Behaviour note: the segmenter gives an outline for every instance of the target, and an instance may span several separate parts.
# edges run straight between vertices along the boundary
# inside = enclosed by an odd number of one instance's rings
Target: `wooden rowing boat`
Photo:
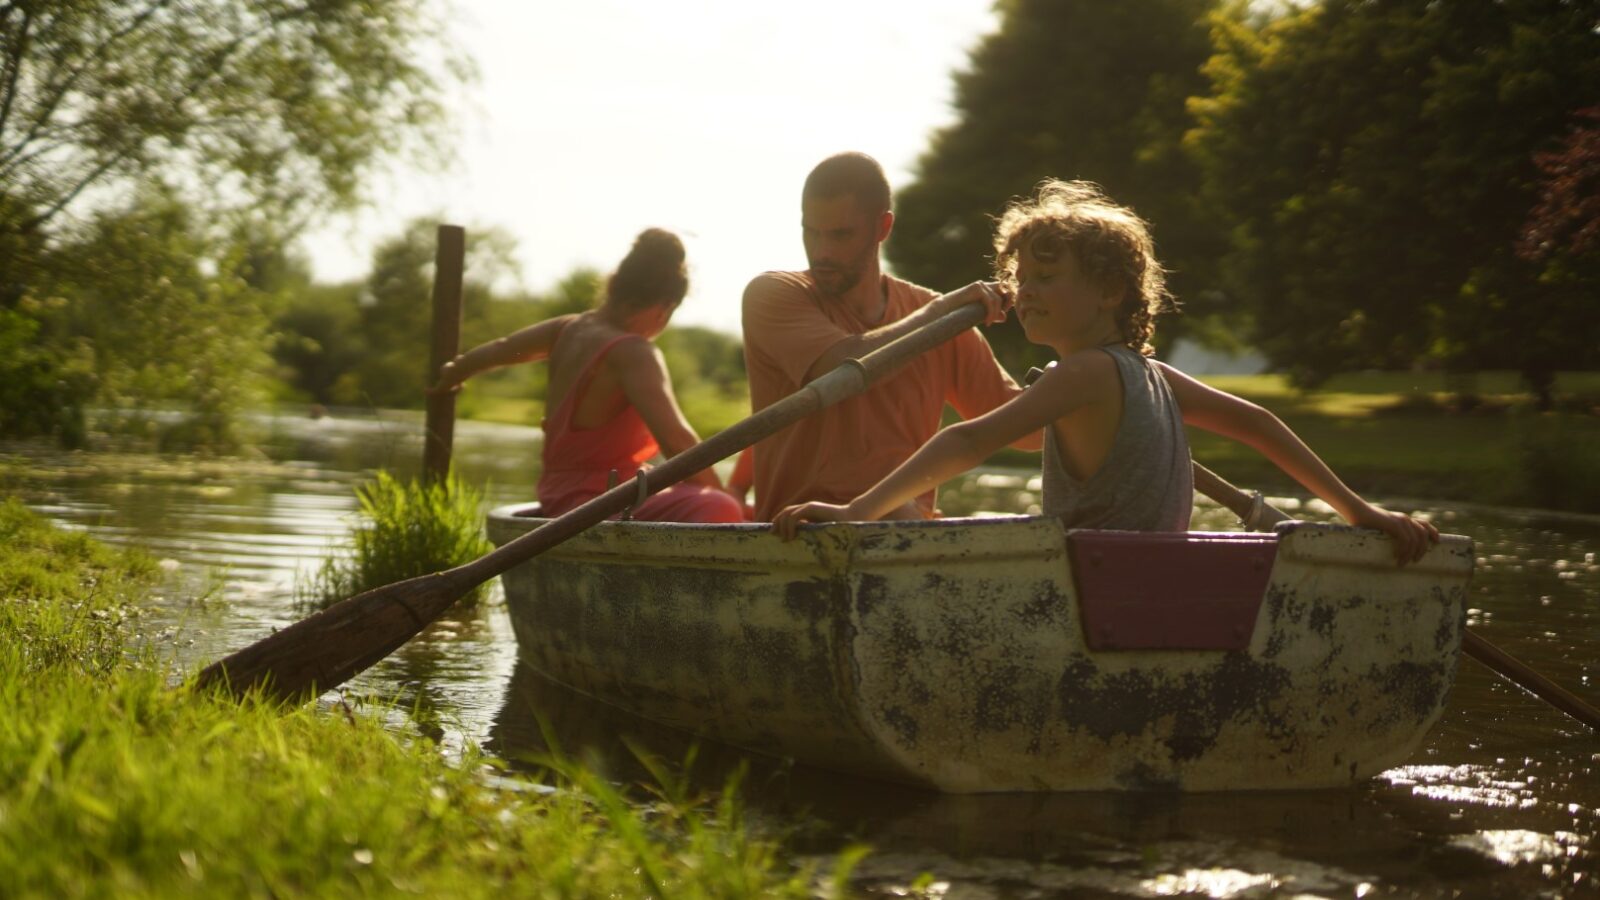
[[[522,659],[545,676],[635,715],[713,739],[819,766],[953,792],[1292,789],[1350,785],[1407,759],[1441,712],[1458,664],[1473,557],[1470,540],[1448,535],[1418,563],[1396,569],[1387,540],[1375,532],[1298,522],[1281,524],[1276,534],[1194,533],[1169,535],[1065,530],[1051,517],[990,517],[809,527],[787,544],[763,526],[606,522],[502,576]],[[488,517],[490,538],[500,545],[544,522],[529,505],[498,508]]]

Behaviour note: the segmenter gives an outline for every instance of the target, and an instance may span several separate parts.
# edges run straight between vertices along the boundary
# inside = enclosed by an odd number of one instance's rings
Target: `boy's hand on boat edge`
[[[1414,518],[1406,514],[1384,510],[1369,504],[1351,518],[1351,524],[1361,527],[1377,529],[1385,533],[1394,541],[1396,562],[1401,565],[1416,561],[1422,557],[1431,546],[1438,543],[1440,536],[1438,529],[1430,522]]]
[[[825,522],[847,521],[851,520],[848,506],[816,502],[788,506],[775,515],[772,522],[773,530],[785,541],[793,540],[797,534],[799,524],[804,521]]]

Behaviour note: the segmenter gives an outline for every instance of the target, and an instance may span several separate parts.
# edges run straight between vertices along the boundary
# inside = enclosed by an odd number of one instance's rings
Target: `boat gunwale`
[[[1269,533],[1219,531],[1143,532],[1064,528],[1057,517],[1042,515],[992,514],[908,521],[900,520],[861,522],[809,523],[800,525],[801,538],[783,544],[791,547],[795,563],[813,566],[819,562],[817,551],[807,546],[830,539],[850,544],[851,560],[881,565],[906,565],[928,561],[960,563],[963,556],[949,552],[948,544],[918,542],[912,536],[919,532],[934,537],[947,530],[1007,527],[1025,531],[1053,523],[1066,543],[1078,532],[1146,536],[1179,536],[1188,543],[1257,541],[1276,544],[1283,559],[1314,565],[1330,565],[1452,577],[1472,574],[1475,567],[1475,542],[1468,536],[1447,534],[1421,559],[1396,568],[1385,537],[1378,531],[1337,523],[1325,523],[1297,520],[1281,522]],[[692,539],[726,535],[755,536],[772,534],[769,523],[684,523],[609,519],[573,539],[609,537],[621,526],[625,534],[651,536],[682,535]],[[604,547],[585,547],[570,542],[551,551],[555,555],[572,557],[580,553],[596,561],[625,556],[630,564],[653,565],[653,559],[687,558],[665,542],[638,543],[625,553]],[[498,506],[486,513],[486,522],[509,528],[551,520],[527,513],[538,508],[537,501]],[[1358,539],[1355,552],[1320,552],[1323,538],[1343,536]],[[1013,552],[986,552],[983,561],[1029,556],[1046,548],[1022,545]],[[877,544],[902,531],[908,538],[886,552],[874,552]],[[710,564],[724,558],[727,565],[740,565],[747,557],[692,556],[696,562]],[[660,556],[640,557],[638,550],[662,548]],[[517,528],[524,533],[539,526]],[[769,556],[766,563],[781,561]]]

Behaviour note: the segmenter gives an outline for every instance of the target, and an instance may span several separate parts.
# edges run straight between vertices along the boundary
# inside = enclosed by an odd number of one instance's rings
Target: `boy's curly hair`
[[[1087,276],[1108,290],[1121,290],[1124,297],[1114,313],[1125,345],[1149,357],[1154,352],[1149,342],[1155,331],[1155,317],[1178,306],[1165,284],[1165,270],[1157,260],[1148,224],[1129,209],[1110,200],[1098,185],[1088,182],[1051,179],[1040,183],[1033,198],[1013,200],[998,220],[994,241],[996,279],[1015,290],[1018,258],[1025,250],[1042,262],[1054,262],[1066,251],[1072,252]]]

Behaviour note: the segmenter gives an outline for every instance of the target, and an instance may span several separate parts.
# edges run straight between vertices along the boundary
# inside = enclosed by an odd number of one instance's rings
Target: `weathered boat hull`
[[[820,526],[785,544],[764,527],[607,522],[503,576],[522,658],[546,676],[634,714],[714,739],[839,770],[959,792],[1133,789],[1205,790],[1284,789],[1349,785],[1405,760],[1440,714],[1458,662],[1472,558],[1469,540],[1449,536],[1420,563],[1396,570],[1385,538],[1350,529],[1293,522],[1272,536],[1190,534],[1153,549],[1132,536],[1064,531],[1053,518],[1018,517]],[[1222,555],[1261,572],[1254,597],[1241,607],[1238,588],[1210,592],[1204,561]],[[542,522],[510,506],[490,514],[489,537],[502,544]],[[1174,587],[1151,597],[1150,578]]]

